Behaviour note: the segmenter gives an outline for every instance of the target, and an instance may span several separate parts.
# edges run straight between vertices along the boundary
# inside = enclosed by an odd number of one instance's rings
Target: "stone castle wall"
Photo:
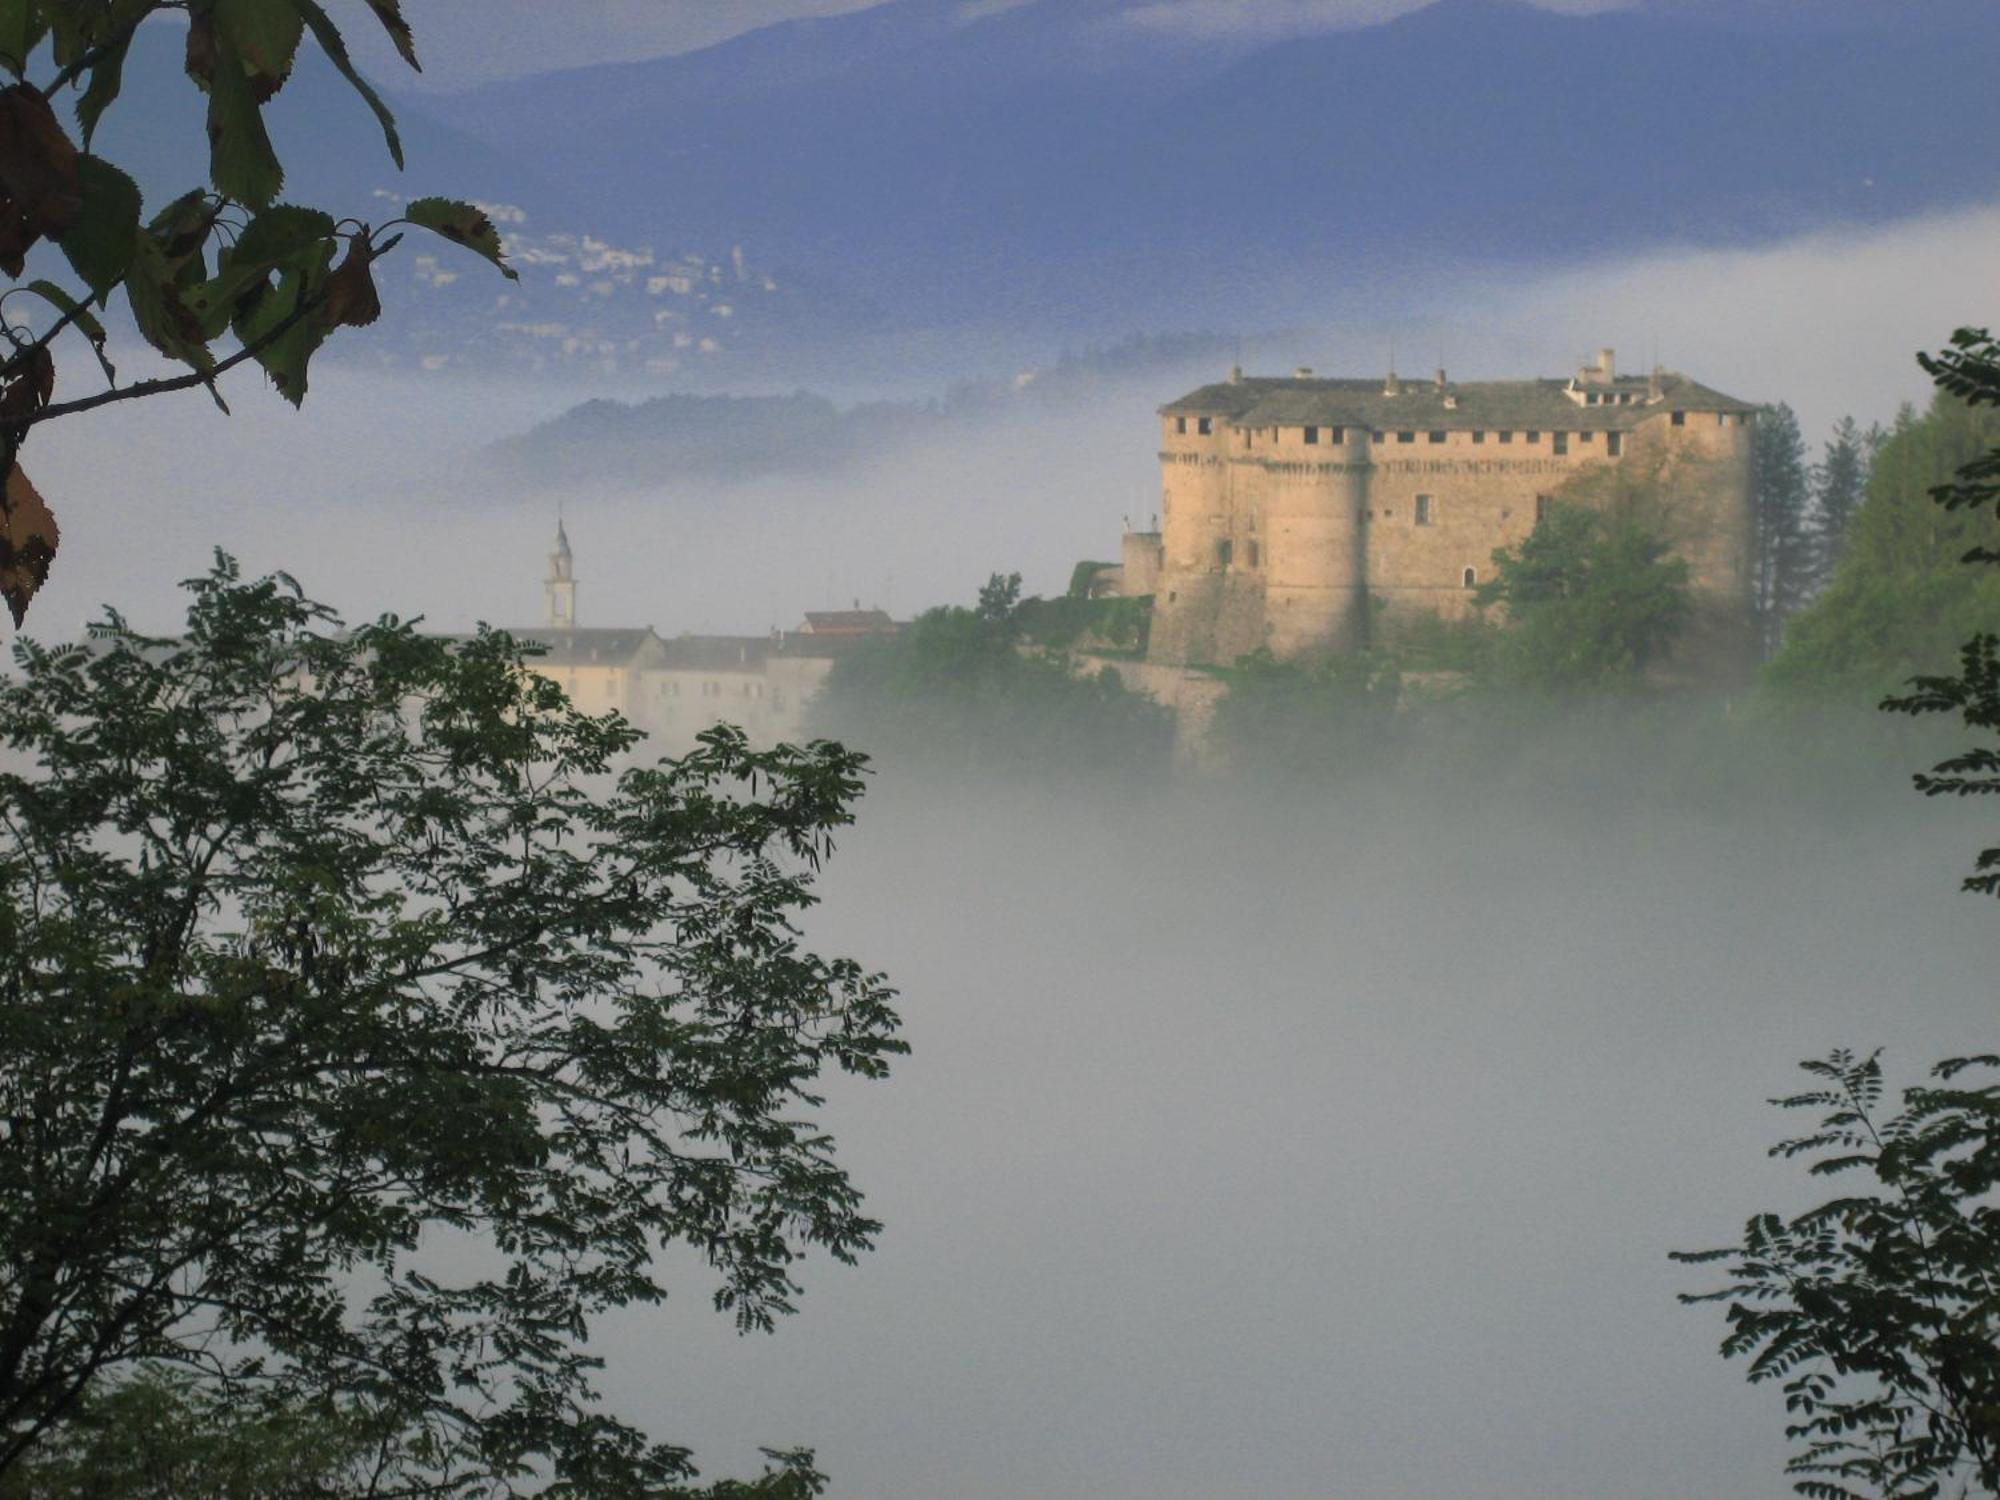
[[[1151,656],[1163,664],[1226,663],[1262,647],[1281,657],[1360,646],[1418,613],[1457,619],[1472,613],[1475,585],[1489,579],[1495,549],[1518,546],[1563,487],[1592,468],[1635,462],[1663,464],[1678,475],[1676,512],[1663,518],[1676,553],[1688,561],[1699,616],[1689,652],[1715,664],[1750,647],[1750,418],[1741,412],[1689,411],[1678,426],[1664,407],[1626,430],[1517,431],[1317,429],[1312,443],[1304,426],[1237,427],[1224,420],[1168,416],[1162,421],[1163,556],[1155,593]]]

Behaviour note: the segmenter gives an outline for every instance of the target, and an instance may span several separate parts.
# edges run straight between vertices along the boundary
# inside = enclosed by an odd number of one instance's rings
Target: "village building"
[[[895,622],[878,609],[811,614],[801,629],[752,636],[660,635],[650,626],[586,627],[579,623],[574,557],[564,527],[560,524],[544,584],[546,605],[543,623],[509,632],[541,649],[529,662],[530,669],[559,685],[579,708],[591,713],[618,712],[648,735],[647,753],[680,753],[694,747],[698,734],[722,722],[742,727],[752,744],[761,747],[808,739],[812,706],[837,657],[896,630]]]

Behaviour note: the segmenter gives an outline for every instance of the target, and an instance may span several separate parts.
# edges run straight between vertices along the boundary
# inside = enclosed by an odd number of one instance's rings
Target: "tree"
[[[1886,437],[1878,426],[1863,433],[1851,416],[1840,419],[1824,446],[1821,460],[1812,468],[1811,483],[1815,524],[1812,540],[1812,593],[1819,593],[1830,583],[1844,554],[1852,521],[1866,495],[1872,458]]]
[[[1172,716],[1147,698],[1124,688],[1111,668],[1079,678],[1062,647],[1092,624],[1137,629],[1126,600],[1022,600],[1020,574],[993,574],[981,588],[975,608],[945,606],[926,611],[895,635],[869,641],[835,661],[818,711],[824,730],[880,751],[940,763],[1052,774],[1085,770],[1159,767],[1172,749]]]
[[[1870,464],[1865,499],[1847,525],[1841,566],[1824,592],[1790,622],[1782,649],[1766,668],[1764,683],[1782,697],[1830,696],[1877,699],[1913,677],[1947,671],[1969,637],[2000,627],[2000,573],[1961,566],[1968,551],[2000,545],[2000,525],[1985,508],[1941,508],[1931,497],[1967,464],[1975,462],[2000,442],[2000,416],[1942,389],[1924,411],[1901,411]]]
[[[1798,1450],[1788,1464],[1797,1492],[1817,1500],[1875,1495],[1927,1500],[1946,1492],[2000,1494],[2000,1207],[1987,1200],[2000,1185],[2000,1086],[1909,1088],[1901,1111],[1884,1119],[1880,1060],[1840,1052],[1801,1065],[1820,1086],[1774,1103],[1824,1112],[1818,1131],[1774,1146],[1774,1157],[1810,1157],[1813,1175],[1856,1175],[1873,1181],[1791,1219],[1764,1212],[1748,1221],[1741,1246],[1672,1256],[1683,1263],[1728,1262],[1728,1286],[1680,1298],[1685,1303],[1726,1301],[1730,1333],[1721,1346],[1725,1357],[1748,1356],[1751,1382],[1781,1381]],[[2000,1056],[1942,1062],[1934,1071],[1942,1083],[1971,1068],[1991,1074]]]
[[[1761,408],[1754,427],[1752,459],[1753,517],[1753,571],[1756,605],[1765,655],[1774,652],[1782,638],[1785,621],[1803,605],[1811,590],[1814,545],[1807,518],[1810,494],[1804,444],[1795,414],[1786,403]]]
[[[811,1114],[826,1070],[879,1078],[903,1047],[882,978],[802,948],[795,923],[860,787],[861,759],[829,743],[752,752],[738,730],[714,729],[687,758],[613,771],[640,738],[620,717],[583,715],[499,633],[448,643],[391,617],[349,632],[285,578],[247,582],[223,558],[193,591],[183,637],[148,640],[112,613],[82,647],[16,646],[17,675],[0,688],[0,1477],[26,1461],[123,1370],[164,1363],[234,1410],[332,1409],[401,1445],[398,1481],[410,1493],[542,1485],[575,1496],[656,1495],[693,1473],[686,1451],[650,1439],[598,1407],[583,1342],[593,1315],[665,1296],[655,1258],[669,1244],[687,1245],[716,1272],[715,1303],[745,1329],[767,1329],[793,1305],[795,1260],[810,1246],[850,1261],[877,1231]],[[484,1246],[468,1264],[439,1249],[454,1234]],[[798,1486],[810,1471],[792,1456],[772,1482]]]
[[[1634,681],[1672,645],[1691,614],[1686,563],[1671,556],[1669,543],[1632,508],[1602,511],[1571,504],[1555,504],[1518,547],[1493,553],[1494,573],[1477,593],[1481,607],[1505,606],[1509,626],[1494,655],[1494,669],[1503,682],[1558,693]]]
[[[60,529],[16,460],[33,427],[61,416],[171,390],[205,385],[221,406],[218,378],[253,359],[294,405],[306,396],[310,359],[334,330],[374,323],[381,311],[371,265],[399,242],[404,225],[431,230],[503,266],[500,239],[486,215],[473,205],[433,197],[408,203],[395,221],[380,226],[278,201],[285,177],[264,125],[263,109],[285,86],[307,34],[373,111],[399,168],[403,155],[392,114],[349,59],[343,36],[318,0],[0,0],[0,67],[16,81],[0,91],[0,270],[10,282],[0,295],[0,589],[18,626],[53,561]],[[95,129],[118,97],[134,35],[150,18],[170,10],[187,13],[186,72],[206,97],[211,179],[147,215],[138,184],[115,164],[90,152]],[[106,355],[107,331],[101,315],[119,291],[142,338],[185,374],[121,385]],[[71,333],[92,344],[107,385],[95,394],[57,401],[56,343]],[[414,39],[397,0],[365,0],[408,64],[417,67]],[[34,251],[45,240],[59,249],[72,274],[60,283]],[[62,125],[54,104],[73,91],[77,140]],[[25,293],[50,313],[37,327],[16,296]]]
[[[297,1403],[263,1411],[235,1409],[187,1375],[166,1369],[142,1369],[105,1387],[79,1406],[79,1412],[0,1479],[0,1500],[282,1500],[366,1492],[371,1479],[393,1479],[398,1446],[342,1410]]]

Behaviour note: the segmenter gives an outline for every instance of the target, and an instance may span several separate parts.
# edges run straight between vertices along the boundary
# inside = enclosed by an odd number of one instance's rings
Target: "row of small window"
[[[1437,514],[1436,498],[1429,494],[1418,494],[1414,497],[1413,523],[1418,526],[1433,525]],[[1223,539],[1216,544],[1216,561],[1219,566],[1229,567],[1233,558],[1233,542],[1229,539]],[[1535,519],[1538,524],[1546,518],[1553,504],[1553,496],[1539,493],[1535,500]],[[1253,539],[1247,543],[1246,562],[1249,567],[1256,568],[1260,565],[1260,550],[1258,542]],[[1366,525],[1371,518],[1371,511],[1357,511],[1357,522]],[[1393,519],[1393,511],[1385,508],[1381,514],[1383,520]]]
[[[1344,444],[1346,428],[1307,426],[1301,429],[1303,444],[1310,446],[1321,445],[1323,432],[1326,442],[1335,445]],[[1561,456],[1569,451],[1570,432],[1552,431],[1550,435],[1555,453]],[[1605,434],[1607,456],[1618,457],[1622,452],[1622,432],[1609,432]],[[1415,444],[1418,434],[1414,429],[1394,433],[1397,444]],[[1516,438],[1514,430],[1498,430],[1492,434],[1502,446],[1512,444]],[[1426,435],[1431,444],[1444,444],[1450,436],[1446,430],[1431,430]],[[1542,435],[1541,430],[1524,430],[1522,440],[1529,445],[1539,445]],[[1211,418],[1196,418],[1198,435],[1211,435]],[[1490,434],[1485,430],[1472,430],[1469,437],[1474,444],[1483,445]],[[1574,435],[1582,445],[1594,444],[1595,432],[1582,431]],[[1243,429],[1243,441],[1246,448],[1254,444],[1255,429]],[[1187,433],[1187,417],[1176,417],[1176,432]],[[1384,431],[1371,431],[1371,440],[1378,443],[1385,441],[1389,434]],[[1674,412],[1674,425],[1685,425],[1686,412]],[[1271,428],[1273,442],[1279,440],[1280,428]]]
[[[1226,568],[1231,565],[1234,549],[1231,539],[1224,539],[1216,542],[1216,557],[1218,566]],[[1260,566],[1260,547],[1256,539],[1246,542],[1246,562],[1248,567],[1254,569]],[[1475,568],[1468,566],[1463,570],[1462,582],[1463,588],[1470,589],[1477,587],[1477,576]],[[1419,496],[1419,524],[1427,524],[1427,508],[1424,503],[1431,497]]]
[[[744,681],[740,685],[738,697],[760,699],[765,696],[764,684]],[[715,680],[705,680],[701,682],[701,698],[719,698],[724,696],[724,684]],[[679,682],[670,679],[659,682],[656,695],[661,698],[677,698],[681,695]],[[782,706],[782,693],[774,690],[772,696],[775,705]]]

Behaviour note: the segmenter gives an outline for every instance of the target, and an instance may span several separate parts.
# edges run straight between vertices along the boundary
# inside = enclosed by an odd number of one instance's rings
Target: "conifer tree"
[[[1795,413],[1782,403],[1760,410],[1753,445],[1753,560],[1754,599],[1766,654],[1776,650],[1785,620],[1803,604],[1811,591],[1814,547],[1808,524],[1809,485],[1804,444]]]
[[[1849,526],[1866,493],[1873,456],[1884,439],[1879,425],[1864,432],[1851,416],[1843,416],[1824,445],[1823,457],[1812,469],[1811,482],[1815,526],[1813,538],[1811,591],[1816,594],[1829,583],[1846,548]]]

